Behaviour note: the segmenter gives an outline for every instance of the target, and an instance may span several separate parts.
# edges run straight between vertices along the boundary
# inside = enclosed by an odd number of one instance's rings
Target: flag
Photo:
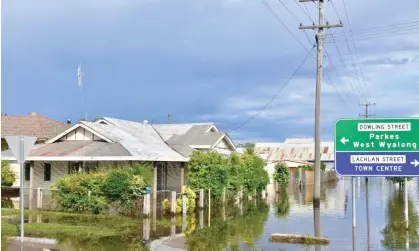
[[[78,75],[78,85],[82,90],[83,85],[83,81],[84,73],[82,73],[81,68],[81,62],[78,67],[78,71],[77,69]]]

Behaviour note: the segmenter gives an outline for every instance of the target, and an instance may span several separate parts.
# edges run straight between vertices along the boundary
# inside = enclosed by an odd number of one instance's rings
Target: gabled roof
[[[151,125],[115,119],[108,119],[111,123],[105,124],[82,121],[48,141],[47,144],[42,145],[32,151],[27,160],[40,160],[40,158],[44,160],[127,160],[150,161],[175,161],[184,162],[189,160],[168,146]],[[89,131],[103,141],[87,140],[72,140],[60,141],[69,133],[81,127]]]
[[[214,123],[187,123],[185,124],[155,124],[151,125],[168,145],[182,155],[186,157],[190,156],[194,149],[207,149],[214,148],[221,140],[225,139],[227,144],[235,151],[236,147],[226,133],[219,132]],[[94,122],[98,124],[129,124],[135,126],[143,126],[144,123],[117,119],[105,117]]]
[[[31,114],[23,116],[17,116],[1,115],[1,137],[3,138],[6,136],[19,136],[17,135],[34,136],[39,140],[46,140],[51,138],[61,133],[71,126],[63,123],[35,113],[31,113]]]
[[[166,141],[175,135],[180,135],[188,133],[188,134],[193,135],[203,134],[209,132],[213,129],[213,131],[218,132],[218,130],[213,123],[188,123],[184,124],[152,124],[155,129],[162,137]]]

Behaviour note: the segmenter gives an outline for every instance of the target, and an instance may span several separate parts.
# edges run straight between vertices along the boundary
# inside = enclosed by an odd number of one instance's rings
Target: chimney
[[[67,119],[67,124],[70,125],[71,125],[71,119]]]
[[[28,115],[31,116],[36,116],[39,115],[35,112],[32,112]]]
[[[146,121],[145,119],[142,124],[144,125],[142,126],[146,126],[148,123],[147,119]]]

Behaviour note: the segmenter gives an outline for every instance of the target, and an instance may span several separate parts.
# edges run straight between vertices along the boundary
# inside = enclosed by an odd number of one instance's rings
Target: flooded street
[[[411,229],[407,232],[403,226],[403,194],[399,192],[398,186],[379,178],[370,178],[368,182],[368,193],[365,178],[356,179],[356,194],[357,224],[354,241],[352,228],[351,179],[344,179],[323,186],[320,210],[320,235],[330,239],[330,244],[326,246],[308,246],[292,244],[273,243],[269,241],[271,233],[298,234],[314,235],[314,227],[312,197],[312,187],[291,191],[285,196],[273,196],[272,192],[265,200],[251,201],[242,205],[232,205],[227,207],[213,206],[211,216],[206,209],[189,216],[183,221],[181,215],[173,218],[157,216],[155,221],[147,219],[133,219],[131,223],[107,219],[104,226],[115,227],[122,225],[116,232],[105,233],[99,238],[93,240],[82,234],[75,237],[51,233],[45,234],[39,233],[31,237],[46,237],[56,239],[60,250],[143,250],[243,250],[366,250],[419,249],[418,227],[419,219],[418,215],[419,201],[418,180],[408,181],[409,201],[409,217]],[[88,221],[84,218],[72,218],[68,216],[62,218],[46,217],[28,219],[43,224],[64,224],[79,225],[94,224],[90,227],[100,228],[100,221]],[[9,250],[16,246],[12,244]]]

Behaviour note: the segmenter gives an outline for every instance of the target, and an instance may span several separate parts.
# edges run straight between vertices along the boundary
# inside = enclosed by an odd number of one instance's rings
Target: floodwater
[[[364,178],[356,179],[356,227],[354,232],[352,226],[352,191],[350,179],[342,179],[336,182],[322,185],[320,212],[320,221],[315,225],[313,217],[312,194],[312,187],[308,187],[291,191],[285,196],[279,196],[272,193],[264,200],[253,201],[240,205],[231,205],[227,207],[221,207],[214,205],[209,216],[208,210],[199,211],[183,220],[180,216],[170,219],[157,216],[155,220],[151,219],[138,220],[138,225],[133,226],[127,225],[122,228],[120,236],[104,237],[97,240],[93,243],[82,238],[78,242],[70,236],[57,236],[59,250],[119,250],[151,250],[156,251],[165,250],[169,251],[194,250],[204,251],[209,250],[335,250],[343,251],[348,250],[389,250],[394,249],[407,250],[419,250],[419,180],[415,179],[408,182],[410,231],[406,231],[403,224],[404,214],[403,195],[397,186],[380,178],[369,178],[367,183]],[[330,244],[326,246],[307,246],[292,244],[273,243],[269,240],[272,233],[299,234],[315,235],[315,227],[320,235],[330,239]],[[86,222],[72,221],[72,224],[86,224]]]

